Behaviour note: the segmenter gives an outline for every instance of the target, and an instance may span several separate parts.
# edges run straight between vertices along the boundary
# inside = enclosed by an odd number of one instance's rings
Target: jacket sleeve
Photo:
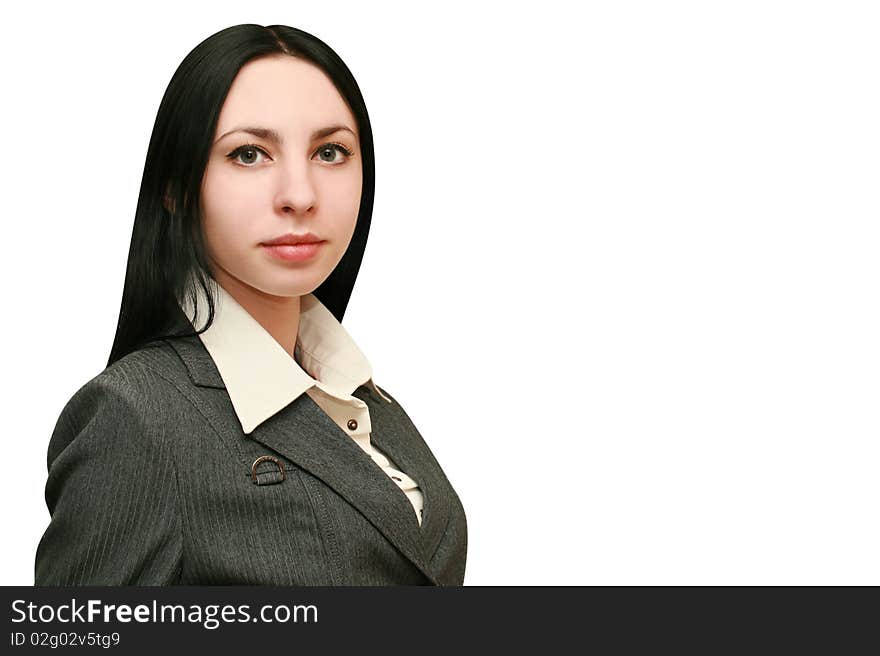
[[[52,519],[37,547],[35,563],[35,586],[88,585],[167,585],[175,582],[179,574],[182,558],[181,522],[177,506],[177,480],[173,461],[158,428],[149,428],[149,410],[145,401],[124,378],[104,379],[99,376],[82,387],[64,407],[51,438],[48,451],[48,477],[44,495]]]

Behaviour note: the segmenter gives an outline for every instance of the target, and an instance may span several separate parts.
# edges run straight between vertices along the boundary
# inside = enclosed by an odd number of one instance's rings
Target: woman
[[[341,324],[367,242],[374,192],[374,161],[370,123],[359,88],[347,67],[327,45],[305,32],[285,26],[238,25],[215,34],[196,47],[177,69],[162,100],[148,151],[134,226],[117,333],[107,368],[81,388],[65,406],[49,443],[46,500],[52,519],[36,550],[36,585],[167,585],[171,584],[364,585],[463,585],[467,539],[466,519],[460,500],[413,423],[392,395],[373,382],[371,366]]]

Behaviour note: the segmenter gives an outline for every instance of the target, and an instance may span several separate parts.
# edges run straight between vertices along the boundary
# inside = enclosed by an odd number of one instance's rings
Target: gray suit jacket
[[[161,341],[123,357],[79,389],[64,408],[49,442],[46,500],[52,520],[36,548],[35,585],[463,585],[467,540],[466,516],[458,496],[414,424],[394,398],[383,389],[391,404],[362,385],[353,394],[369,405],[373,442],[417,482],[425,498],[421,527],[405,494],[349,436],[305,394],[245,436],[214,362],[197,336]]]

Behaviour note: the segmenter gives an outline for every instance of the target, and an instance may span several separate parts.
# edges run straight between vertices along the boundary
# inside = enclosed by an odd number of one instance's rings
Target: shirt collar
[[[249,434],[261,423],[275,414],[314,386],[337,398],[350,399],[353,391],[363,384],[369,383],[374,388],[371,365],[348,333],[331,312],[312,293],[301,296],[301,311],[294,360],[282,347],[222,286],[210,280],[216,292],[215,314],[213,324],[199,336],[214,362],[225,385],[234,409],[245,434]],[[195,285],[201,327],[208,312],[207,300],[200,285]],[[192,324],[194,316],[189,298],[179,304]]]

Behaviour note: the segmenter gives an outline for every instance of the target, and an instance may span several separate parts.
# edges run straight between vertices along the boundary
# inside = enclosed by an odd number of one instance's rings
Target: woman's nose
[[[307,165],[301,164],[283,167],[280,171],[276,201],[276,207],[282,210],[289,208],[297,212],[306,212],[314,206],[317,200],[315,187]]]

